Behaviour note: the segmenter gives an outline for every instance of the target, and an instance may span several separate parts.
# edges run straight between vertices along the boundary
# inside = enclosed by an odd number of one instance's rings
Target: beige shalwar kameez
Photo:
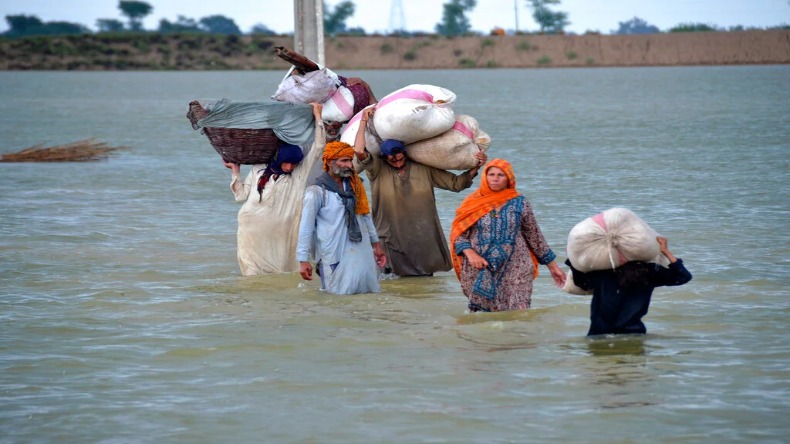
[[[407,160],[402,176],[382,159],[369,153],[367,158],[358,164],[357,168],[366,170],[371,186],[372,214],[378,234],[387,255],[388,265],[397,276],[413,276],[430,275],[438,271],[447,271],[453,268],[446,239],[437,211],[434,188],[458,192],[470,187],[475,175],[467,171],[458,175],[450,172]]]
[[[282,175],[274,181],[269,181],[260,194],[256,190],[258,178],[262,175],[266,165],[253,165],[245,181],[234,175],[230,186],[236,201],[244,203],[238,214],[237,253],[241,274],[245,276],[262,274],[299,272],[299,264],[296,258],[296,249],[303,196],[309,181],[320,172],[320,160],[323,154],[325,139],[322,122],[317,122],[314,142],[300,164],[288,175]]]

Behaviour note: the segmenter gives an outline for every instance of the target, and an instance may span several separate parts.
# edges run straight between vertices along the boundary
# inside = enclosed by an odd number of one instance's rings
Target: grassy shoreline
[[[633,35],[544,35],[478,36],[447,38],[434,35],[415,37],[380,36],[348,36],[329,38],[325,41],[326,65],[337,69],[422,69],[635,66],[717,65],[738,64],[790,64],[790,30],[772,30],[768,31],[709,32]],[[289,36],[233,36],[204,34],[117,33],[34,37],[19,39],[0,39],[0,70],[280,70],[286,63],[274,55],[273,48],[277,46],[293,47],[293,38]]]

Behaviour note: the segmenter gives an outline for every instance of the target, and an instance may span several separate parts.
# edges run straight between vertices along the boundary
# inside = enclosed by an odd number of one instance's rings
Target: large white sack
[[[380,140],[395,139],[408,144],[439,135],[451,129],[455,123],[455,114],[452,109],[456,96],[453,92],[441,87],[430,85],[413,84],[392,92],[375,104],[375,112],[366,132],[366,147],[371,154],[376,155],[380,153]],[[341,141],[353,145],[359,126],[362,110],[350,119],[341,135]]]
[[[471,116],[459,114],[456,118],[456,122],[451,129],[437,136],[407,145],[407,154],[410,159],[423,164],[446,170],[467,170],[479,165],[474,155],[481,150],[487,151],[491,142],[490,136],[479,128],[478,121]]]
[[[323,121],[342,122],[348,122],[354,115],[354,109],[355,101],[352,93],[350,89],[344,86],[339,86],[334,94],[329,98],[323,102],[322,117]]]
[[[582,221],[572,228],[569,234],[567,245],[567,251],[568,257],[575,268],[580,271],[585,272],[596,270],[613,269],[629,261],[637,261],[654,262],[662,257],[658,243],[656,239],[658,235],[651,227],[635,214],[626,208],[612,208]]]
[[[321,69],[300,75],[292,72],[282,80],[276,92],[272,97],[275,100],[293,103],[303,103],[308,104],[314,102],[323,103],[335,93],[339,85],[339,80],[336,74],[327,68],[321,68]]]
[[[373,116],[373,129],[381,140],[394,139],[399,140],[407,144],[426,139],[439,135],[450,129],[455,123],[455,114],[452,108],[456,98],[455,94],[447,89],[431,85],[413,84],[395,91],[384,97],[375,105],[376,110]]]

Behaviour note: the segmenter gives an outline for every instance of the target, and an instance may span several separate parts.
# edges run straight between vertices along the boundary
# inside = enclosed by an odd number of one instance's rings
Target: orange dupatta
[[[510,200],[521,195],[516,191],[516,180],[511,164],[503,159],[493,159],[484,167],[480,187],[464,199],[456,211],[456,215],[451,227],[450,243],[452,263],[457,276],[460,281],[461,269],[464,259],[456,253],[454,244],[456,239],[486,214]],[[487,172],[491,167],[496,167],[504,171],[508,179],[508,187],[502,191],[496,192],[491,189],[486,176]],[[528,248],[534,267],[533,279],[538,276],[538,262],[534,253]]]

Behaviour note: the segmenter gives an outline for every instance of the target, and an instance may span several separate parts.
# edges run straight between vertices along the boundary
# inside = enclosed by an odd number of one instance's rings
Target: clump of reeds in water
[[[92,138],[63,145],[48,147],[41,145],[37,145],[17,152],[0,155],[0,162],[78,162],[95,161],[107,159],[109,155],[117,151],[129,149],[126,147],[110,147],[106,142],[99,142]]]

